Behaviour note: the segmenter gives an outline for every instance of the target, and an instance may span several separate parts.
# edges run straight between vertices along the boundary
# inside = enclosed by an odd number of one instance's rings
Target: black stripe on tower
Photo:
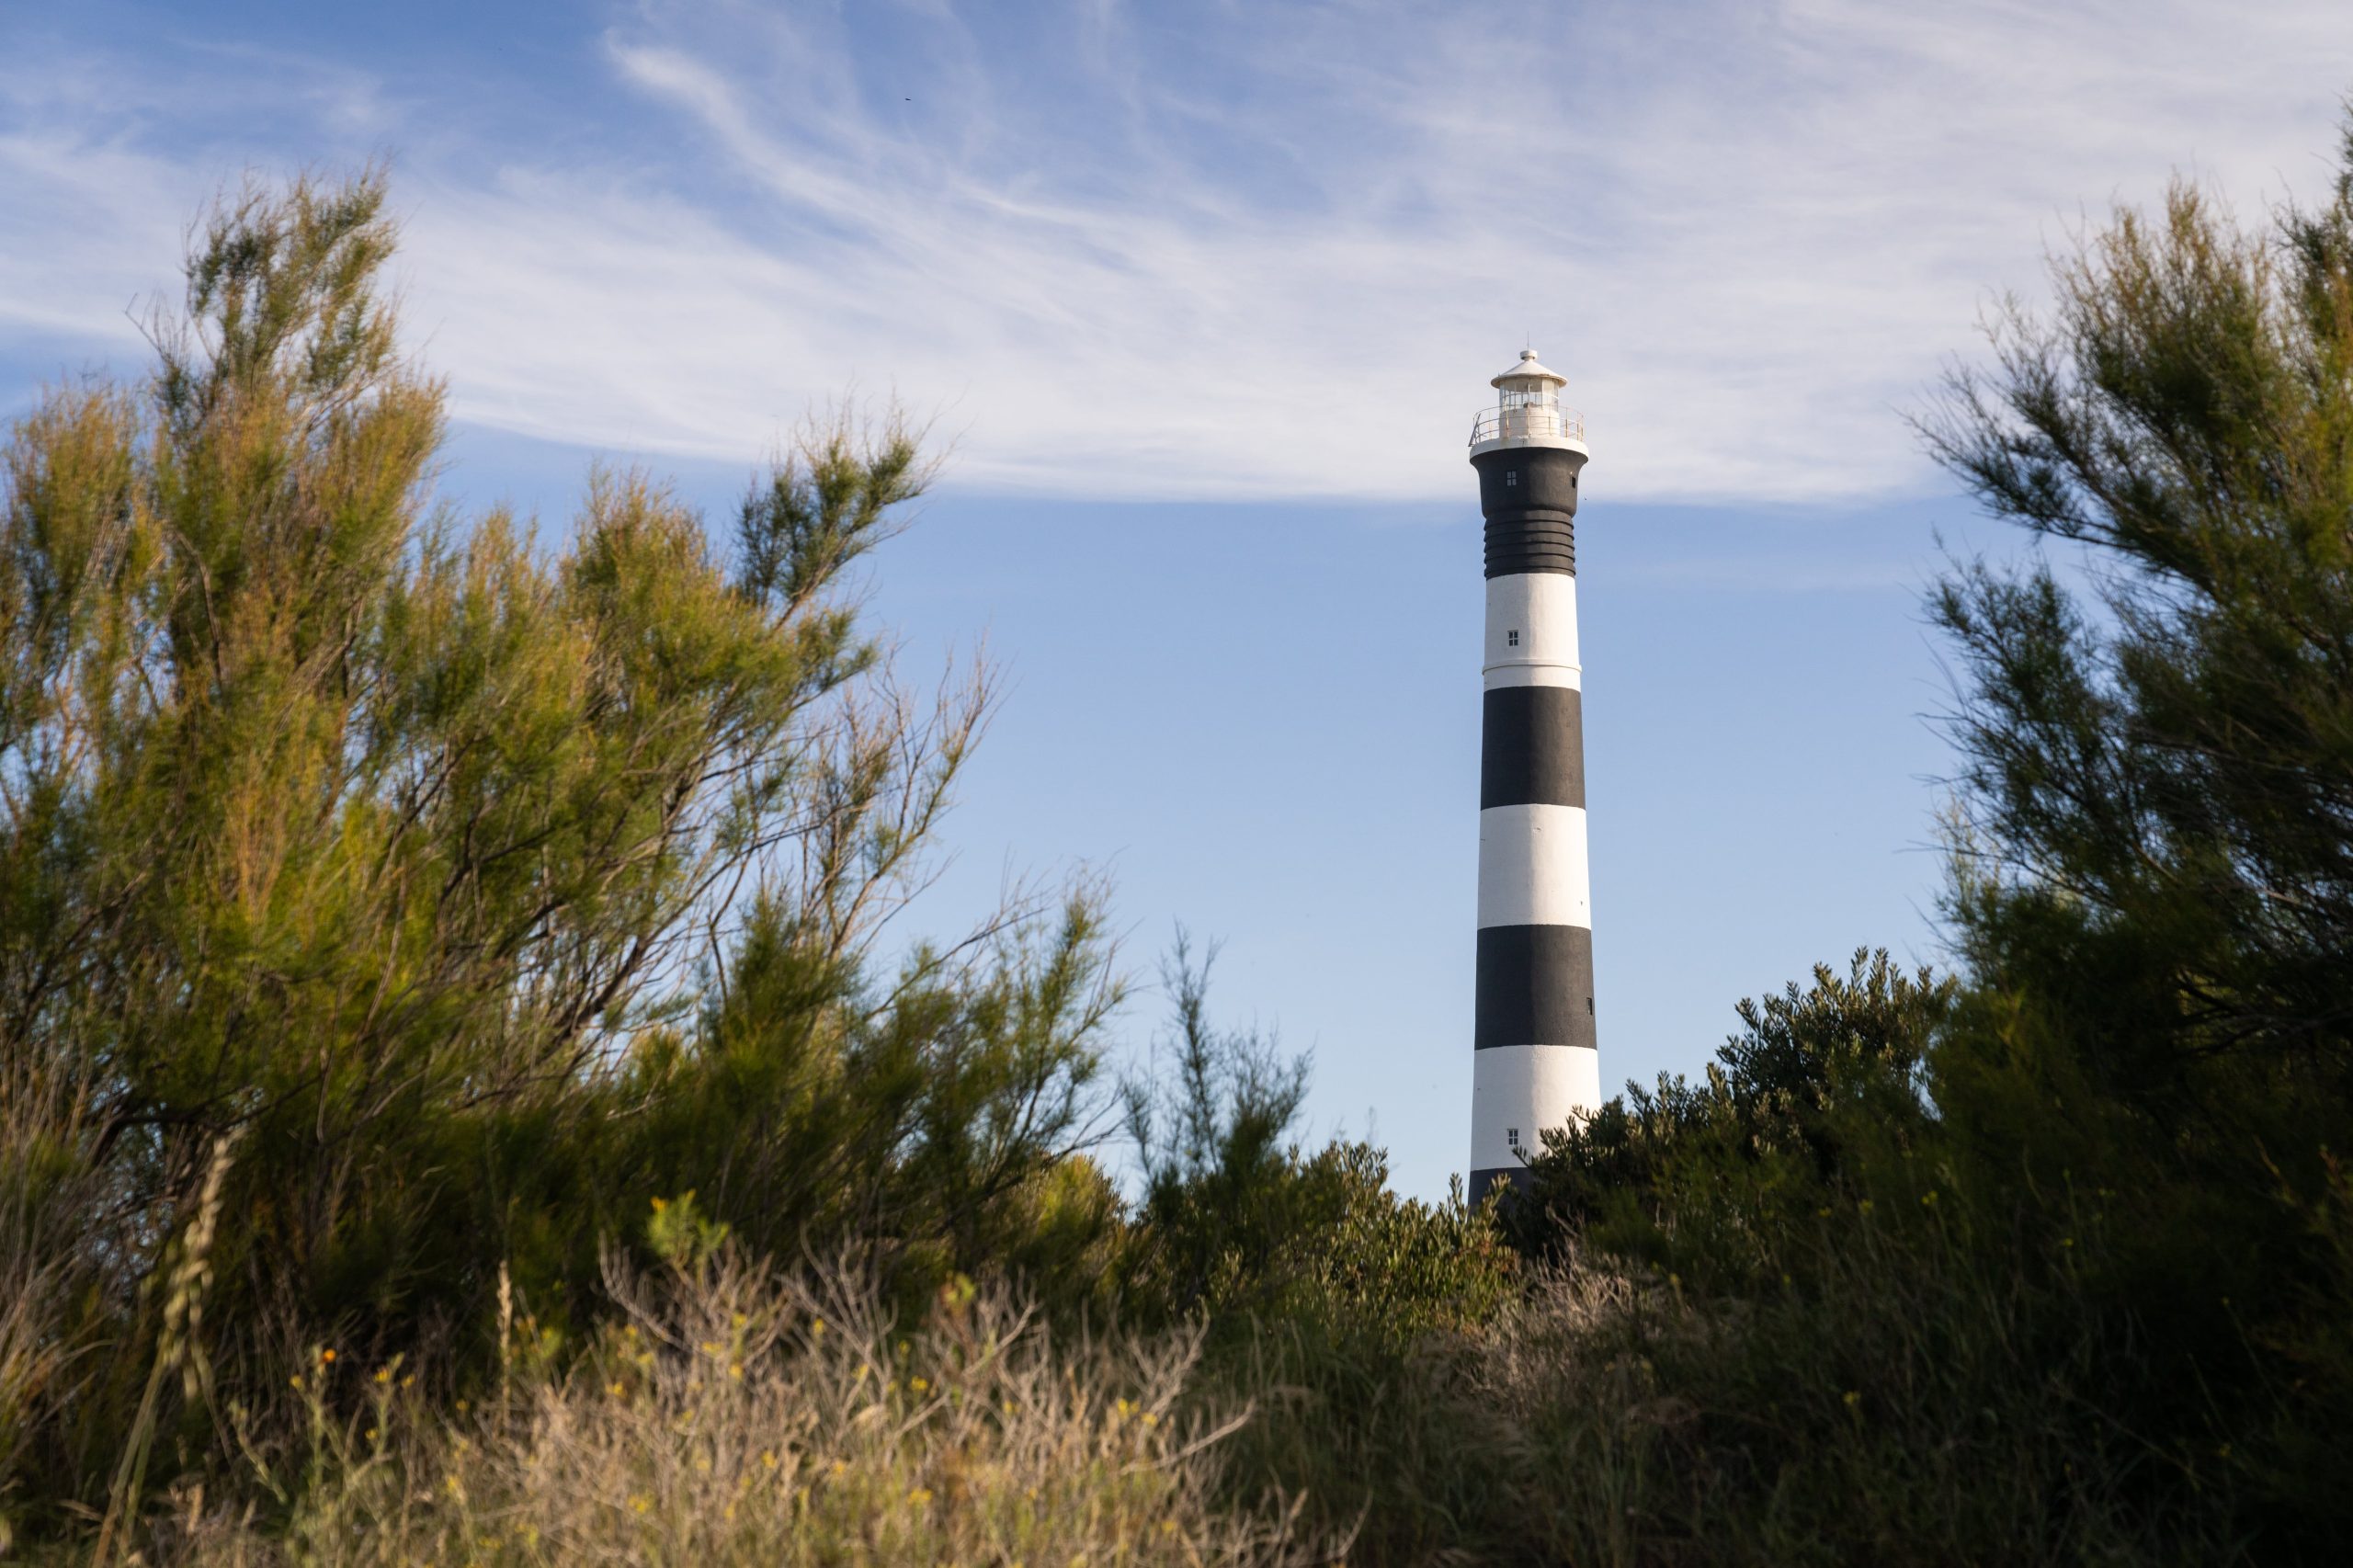
[[[1581,729],[1581,692],[1573,687],[1525,686],[1490,689],[1483,694],[1480,808],[1531,804],[1585,807]]]
[[[1549,572],[1574,575],[1575,566],[1573,520],[1576,510],[1578,474],[1585,461],[1584,454],[1561,448],[1503,448],[1472,457],[1480,480],[1482,510],[1485,520],[1485,575],[1490,578],[1520,574]]]
[[[1485,576],[1489,578],[1516,574],[1550,572],[1574,576],[1575,565],[1573,525],[1565,518],[1525,517],[1488,520],[1485,527]]]
[[[1561,925],[1483,926],[1477,933],[1474,1027],[1474,1049],[1540,1045],[1596,1047],[1597,1039],[1593,1004],[1591,933],[1586,927]]]
[[[1499,1178],[1508,1180],[1515,1193],[1523,1193],[1533,1187],[1533,1175],[1525,1165],[1472,1170],[1467,1192],[1474,1199],[1483,1197]]]

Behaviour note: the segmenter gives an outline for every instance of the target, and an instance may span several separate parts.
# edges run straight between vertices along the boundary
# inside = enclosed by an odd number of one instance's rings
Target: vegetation
[[[1096,886],[1012,904],[961,942],[877,956],[991,705],[986,670],[911,697],[855,616],[847,575],[929,478],[919,434],[896,418],[820,424],[750,490],[726,545],[644,476],[600,473],[560,543],[505,513],[460,518],[430,499],[441,388],[403,359],[376,278],[392,241],[379,178],[247,192],[199,230],[184,316],[157,320],[153,380],[53,390],[7,439],[0,565],[0,1548],[97,1562],[2116,1562],[2325,1561],[2353,1524],[2353,1194],[2340,1164],[2353,1091],[2353,135],[2332,201],[2245,233],[2187,186],[2059,262],[2050,312],[2006,312],[1986,369],[1957,371],[1923,437],[1985,506],[2041,546],[2022,569],[1960,562],[1929,607],[1959,654],[1949,925],[1958,972],[1905,972],[1875,952],[1751,1005],[1699,1083],[1668,1076],[1548,1142],[1518,1201],[1401,1201],[1376,1148],[1297,1142],[1305,1065],[1211,1019],[1207,965],[1181,940],[1164,974],[1174,1017],[1153,1074],[1115,1089],[1101,1062],[1122,986]],[[1123,1198],[1095,1156],[1116,1131],[1134,1147],[1140,1189]]]
[[[370,1370],[319,1357],[302,1377],[309,1439],[305,1483],[284,1490],[285,1526],[267,1540],[186,1496],[186,1515],[162,1510],[155,1532],[167,1555],[199,1564],[278,1560],[360,1564],[484,1561],[738,1562],[842,1564],[919,1562],[1302,1562],[1316,1561],[1280,1515],[1261,1523],[1214,1507],[1207,1453],[1243,1414],[1216,1426],[1182,1404],[1199,1332],[1136,1343],[1055,1345],[1031,1312],[955,1281],[927,1325],[901,1335],[889,1304],[834,1276],[786,1283],[763,1278],[735,1261],[706,1262],[647,1281],[619,1273],[609,1281],[618,1316],[557,1381],[516,1368],[479,1412],[421,1411],[397,1362]]]

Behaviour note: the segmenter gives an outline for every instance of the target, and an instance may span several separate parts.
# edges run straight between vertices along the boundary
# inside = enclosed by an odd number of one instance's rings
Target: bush
[[[1906,976],[1883,951],[1858,950],[1844,979],[1818,964],[1810,989],[1737,1005],[1743,1029],[1726,1041],[1700,1085],[1663,1074],[1654,1093],[1634,1085],[1586,1122],[1546,1133],[1525,1199],[1506,1210],[1517,1242],[1533,1254],[1554,1253],[1573,1238],[1697,1276],[1750,1284],[1771,1277],[1761,1252],[1766,1228],[1811,1214],[1827,1201],[1852,1202],[1878,1155],[1910,1151],[1928,1131],[1934,1116],[1923,1095],[1923,1065],[1933,1032],[1952,1006],[1957,983],[1922,970]]]

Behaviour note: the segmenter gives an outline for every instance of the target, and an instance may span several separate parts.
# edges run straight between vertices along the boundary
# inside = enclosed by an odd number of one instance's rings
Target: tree
[[[1972,562],[1950,575],[1931,608],[1960,650],[1966,686],[1952,724],[1962,763],[1952,924],[1983,994],[1930,1063],[1933,1089],[1982,1181],[2016,1189],[2131,1192],[2136,1211],[2095,1290],[2154,1367],[2137,1421],[2241,1457],[2275,1549],[2347,1514],[2324,1457],[2345,1442],[2353,1372],[2337,1326],[2353,1287],[2346,1186],[2336,1163],[2353,1117],[2353,123],[2330,201],[2250,233],[2190,186],[2177,183],[2157,219],[2128,212],[2053,267],[2055,301],[2046,319],[2010,303],[1995,322],[1992,367],[1957,371],[1925,428],[1930,449],[1993,514],[2079,556],[2080,588],[2045,560],[2011,572]],[[2257,1421],[2275,1427],[2255,1460],[2244,1437]]]
[[[503,510],[464,519],[431,499],[443,388],[404,358],[380,276],[395,243],[381,176],[245,190],[199,228],[182,316],[157,316],[153,381],[55,389],[12,431],[0,464],[0,1040],[11,1083],[5,1187],[50,1217],[6,1234],[72,1239],[75,1352],[32,1383],[0,1376],[0,1454],[30,1453],[51,1495],[87,1494],[160,1425],[200,1456],[229,1401],[266,1403],[290,1343],[382,1358],[494,1321],[484,1305],[507,1280],[554,1326],[591,1299],[598,1246],[640,1230],[649,1199],[699,1187],[705,1210],[786,1256],[860,1237],[883,1260],[934,1272],[1018,1249],[1044,1223],[1079,1231],[1048,1250],[1068,1262],[1108,1210],[1056,1172],[1090,1133],[1096,1036],[1115,997],[1094,889],[1007,910],[972,940],[879,971],[875,933],[906,893],[992,702],[985,670],[911,701],[856,616],[844,570],[892,530],[934,470],[904,418],[817,423],[748,494],[730,554],[670,493],[641,475],[600,473],[560,546]],[[59,1342],[61,1320],[11,1323],[0,1366]],[[188,1345],[178,1280],[210,1289],[202,1346]],[[210,1176],[218,1226],[194,1211]]]
[[[2073,946],[2082,989],[2133,998],[2099,1064],[2111,1088],[2154,1103],[2177,1092],[2188,1063],[2217,1054],[2258,1054],[2319,1082],[2342,1083],[2353,1032],[2353,131],[2345,171],[2326,208],[2286,213],[2277,233],[2244,233],[2193,187],[2177,184],[2156,222],[2131,212],[2053,269],[2058,299],[2047,323],[2012,303],[1995,323],[1994,369],[1959,371],[1926,428],[1931,449],[1992,512],[2043,539],[2084,546],[2094,575],[2090,608],[2045,564],[2007,575],[1979,564],[1946,582],[1933,608],[1960,648],[1971,688],[1956,721],[1972,868],[1955,911],[1979,967],[2000,972],[2052,941]]]

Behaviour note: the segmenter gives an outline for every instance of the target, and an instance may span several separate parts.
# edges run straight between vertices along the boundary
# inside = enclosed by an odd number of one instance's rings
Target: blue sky
[[[210,192],[244,175],[392,160],[411,342],[449,381],[458,426],[444,488],[464,503],[509,498],[560,525],[593,458],[646,462],[721,520],[755,465],[810,407],[851,391],[934,414],[956,454],[920,524],[876,561],[871,600],[915,674],[981,639],[1009,670],[1008,697],[947,833],[953,858],[909,921],[951,933],[1017,876],[1106,869],[1141,972],[1179,920],[1224,943],[1219,1005],[1316,1052],[1316,1129],[1378,1132],[1407,1191],[1440,1191],[1467,1139],[1480,589],[1475,500],[1461,437],[1489,378],[1531,340],[1569,377],[1594,447],[1580,535],[1597,991],[1606,1082],[1698,1067],[1730,1024],[1730,1004],[1868,942],[1932,960],[1943,676],[1916,606],[1939,547],[2005,547],[1924,461],[1903,420],[2000,290],[2038,294],[2044,250],[2183,169],[2254,213],[2325,186],[2340,95],[2353,89],[2353,19],[2331,3],[2125,4],[1047,5],[0,4],[0,412],[22,408],[44,378],[143,362],[139,314],[170,290],[186,222]],[[1147,995],[1124,1039],[1151,1035]]]

